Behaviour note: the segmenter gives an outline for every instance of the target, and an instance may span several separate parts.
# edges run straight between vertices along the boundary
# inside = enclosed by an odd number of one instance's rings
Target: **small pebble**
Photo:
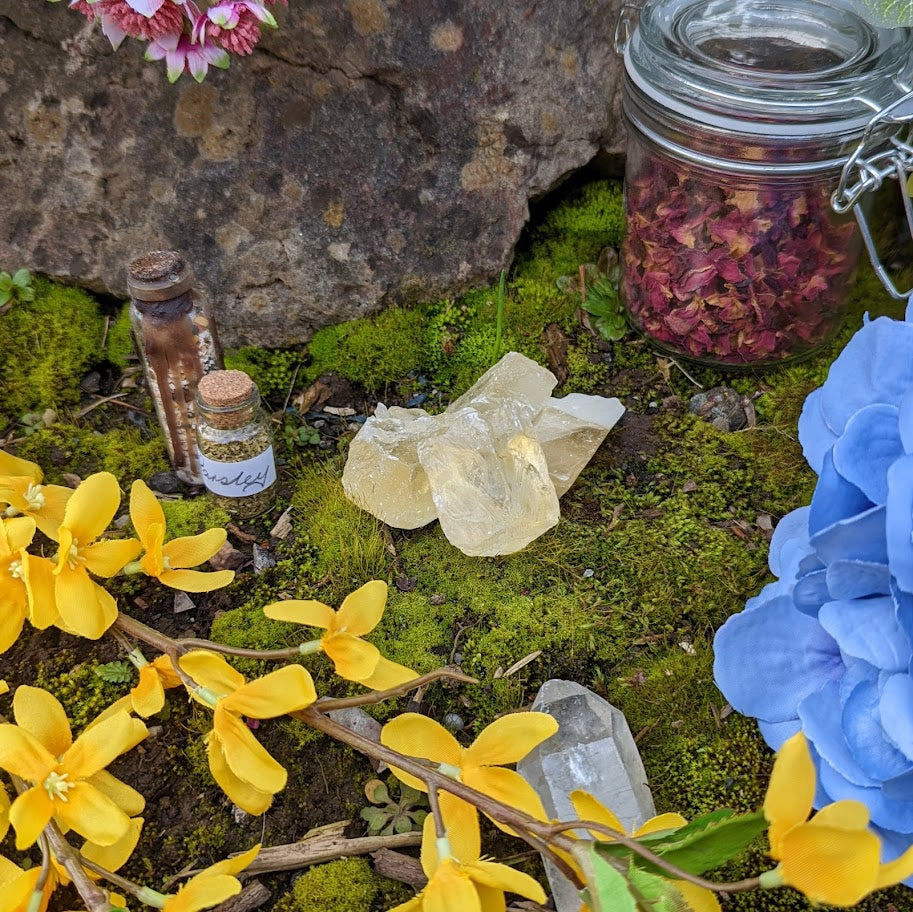
[[[444,727],[453,732],[460,731],[465,727],[465,723],[463,719],[460,715],[451,712],[446,714],[442,719],[442,723]]]
[[[350,417],[355,415],[358,413],[355,409],[348,407],[341,407],[325,406],[323,411],[328,414],[340,417]]]
[[[99,391],[101,383],[101,376],[99,372],[95,371],[91,371],[82,378],[79,384],[81,390],[87,393],[96,393]]]
[[[181,591],[175,592],[174,599],[173,610],[175,614],[181,613],[192,610],[196,607],[194,603],[187,593]]]
[[[252,544],[253,554],[253,562],[255,575],[262,573],[266,570],[276,566],[277,560],[273,553],[267,549],[261,548],[257,543]]]
[[[590,578],[594,576],[594,570],[589,568],[588,568],[583,571],[583,578]]]
[[[153,490],[165,494],[174,494],[179,493],[182,489],[182,485],[175,472],[171,471],[162,471],[153,474],[149,480],[149,487]]]
[[[225,542],[216,554],[211,558],[209,562],[212,567],[217,570],[237,570],[245,563],[247,559],[244,554],[232,546],[229,542]]]
[[[747,419],[741,396],[734,390],[728,387],[715,387],[709,390],[695,394],[689,401],[689,411],[708,421],[717,429],[726,432],[738,430],[746,426]]]

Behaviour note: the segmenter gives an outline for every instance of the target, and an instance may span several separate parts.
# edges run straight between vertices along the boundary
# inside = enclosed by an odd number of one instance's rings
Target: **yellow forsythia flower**
[[[887,864],[880,864],[880,839],[868,829],[869,815],[866,805],[854,800],[841,800],[824,807],[810,819],[815,791],[815,770],[805,736],[799,732],[784,743],[777,754],[763,808],[770,825],[768,833],[771,857],[780,862],[776,870],[782,882],[797,889],[814,902],[844,907],[854,906],[870,892],[896,884],[913,874],[913,848]]]
[[[663,831],[673,831],[687,824],[686,819],[677,813],[667,813],[653,817],[629,834],[613,812],[590,794],[580,789],[570,793],[570,799],[580,820],[590,821],[603,824],[621,833],[636,838]],[[720,904],[713,892],[685,881],[669,879],[686,903],[686,907],[694,912],[720,912]],[[600,841],[613,841],[606,834],[596,831],[591,831],[591,836]]]
[[[105,771],[105,767],[117,757],[140,742],[148,733],[144,724],[122,712],[88,728],[74,742],[64,709],[51,694],[39,688],[20,686],[14,696],[13,706],[16,724],[0,724],[0,768],[23,779],[31,786],[14,800],[9,810],[9,818],[16,832],[16,847],[21,850],[33,845],[43,829],[52,818],[100,846],[110,846],[122,839],[132,826],[128,813],[142,809],[142,797]]]
[[[337,674],[344,679],[356,682],[375,690],[382,690],[403,684],[417,676],[414,671],[384,658],[376,647],[360,638],[375,628],[383,615],[387,598],[387,583],[374,579],[346,597],[338,611],[320,602],[312,600],[286,600],[264,606],[264,614],[271,619],[326,629],[319,646],[333,662]]]
[[[112,473],[102,472],[90,476],[79,485],[68,502],[63,520],[58,531],[59,550],[55,570],[55,598],[63,628],[90,639],[98,639],[117,617],[117,609],[113,597],[89,577],[89,572],[104,578],[113,576],[140,553],[141,545],[136,539],[95,541],[108,527],[120,504],[120,492],[117,480]]]
[[[540,799],[531,786],[515,771],[501,768],[505,764],[513,764],[557,731],[558,725],[554,718],[544,713],[520,712],[501,717],[486,727],[469,747],[463,748],[453,735],[437,722],[420,714],[404,713],[383,726],[380,743],[408,756],[429,760],[442,772],[485,794],[489,795],[538,819],[547,819]],[[439,795],[441,809],[448,832],[464,832],[478,827],[475,807],[442,789]],[[427,791],[427,786],[421,780],[394,768],[394,773],[405,783],[421,791]],[[496,825],[508,832],[513,832],[496,821]]]
[[[261,815],[271,804],[273,795],[285,788],[288,772],[259,743],[241,716],[257,719],[273,718],[307,707],[317,699],[311,675],[300,665],[286,666],[249,683],[219,655],[202,650],[194,650],[179,659],[180,668],[202,688],[193,694],[195,698],[214,709],[212,731],[207,735],[210,770],[216,782],[234,803],[250,814]]]
[[[448,833],[448,838],[439,842],[435,837],[433,817],[429,815],[424,822],[421,855],[421,864],[429,882],[416,897],[396,907],[390,912],[448,912],[452,910],[502,910],[506,907],[504,892],[516,893],[540,904],[545,903],[547,898],[541,885],[528,875],[506,865],[479,859],[478,827],[475,831],[475,837]]]
[[[63,519],[66,505],[74,491],[63,486],[42,484],[43,472],[37,464],[13,456],[0,449],[0,503],[7,505],[2,515],[12,517],[23,515],[31,517],[44,534],[56,540],[58,528]]]
[[[156,497],[142,480],[133,482],[130,501],[130,516],[145,552],[139,563],[140,569],[167,586],[189,592],[208,592],[228,585],[234,578],[234,571],[228,570],[205,572],[187,569],[203,563],[215,555],[227,539],[226,529],[213,528],[194,536],[180,537],[165,543],[166,523],[164,513]]]
[[[193,877],[174,895],[166,896],[162,912],[195,912],[215,906],[236,895],[241,891],[241,884],[235,876],[252,862],[260,851],[259,843],[247,852],[235,857],[221,861],[207,868]]]

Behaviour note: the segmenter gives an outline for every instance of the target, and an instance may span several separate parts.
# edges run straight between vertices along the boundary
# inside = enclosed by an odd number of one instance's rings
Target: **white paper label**
[[[223,462],[210,459],[201,453],[201,472],[206,488],[215,494],[231,497],[244,497],[254,495],[266,489],[276,481],[276,470],[273,449],[271,445],[267,450],[249,459],[237,462]]]

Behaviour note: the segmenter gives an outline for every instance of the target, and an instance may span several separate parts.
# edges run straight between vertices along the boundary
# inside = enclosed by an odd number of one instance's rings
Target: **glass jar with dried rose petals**
[[[877,29],[858,16],[848,0],[648,0],[624,46],[625,66],[623,105],[630,134],[625,179],[627,230],[622,249],[622,297],[630,322],[660,348],[673,354],[727,368],[758,368],[807,355],[825,342],[841,324],[860,248],[858,226],[829,205],[844,162],[876,110],[901,95],[913,72],[913,36],[908,29]]]

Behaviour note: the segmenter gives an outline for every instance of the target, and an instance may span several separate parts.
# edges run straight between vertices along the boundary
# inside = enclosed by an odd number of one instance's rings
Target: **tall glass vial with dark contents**
[[[275,499],[277,474],[268,420],[261,408],[258,388],[246,373],[236,370],[220,370],[207,374],[197,386],[197,440],[200,453],[201,471],[205,486],[228,512],[241,518],[252,518],[270,509]]]
[[[877,29],[858,16],[847,0],[648,0],[627,40],[621,22],[625,69],[623,103],[629,134],[625,181],[627,230],[622,249],[622,297],[630,323],[661,349],[674,355],[727,368],[755,368],[806,356],[827,341],[842,321],[860,248],[859,231],[852,219],[835,214],[829,203],[845,159],[857,144],[873,112],[907,90],[913,68],[913,35],[906,29]]]
[[[195,394],[198,383],[205,373],[222,367],[222,353],[207,296],[195,283],[193,274],[181,256],[176,251],[152,251],[132,260],[128,272],[128,286],[131,296],[130,316],[148,386],[176,474],[183,482],[199,485],[203,483],[194,429]]]

